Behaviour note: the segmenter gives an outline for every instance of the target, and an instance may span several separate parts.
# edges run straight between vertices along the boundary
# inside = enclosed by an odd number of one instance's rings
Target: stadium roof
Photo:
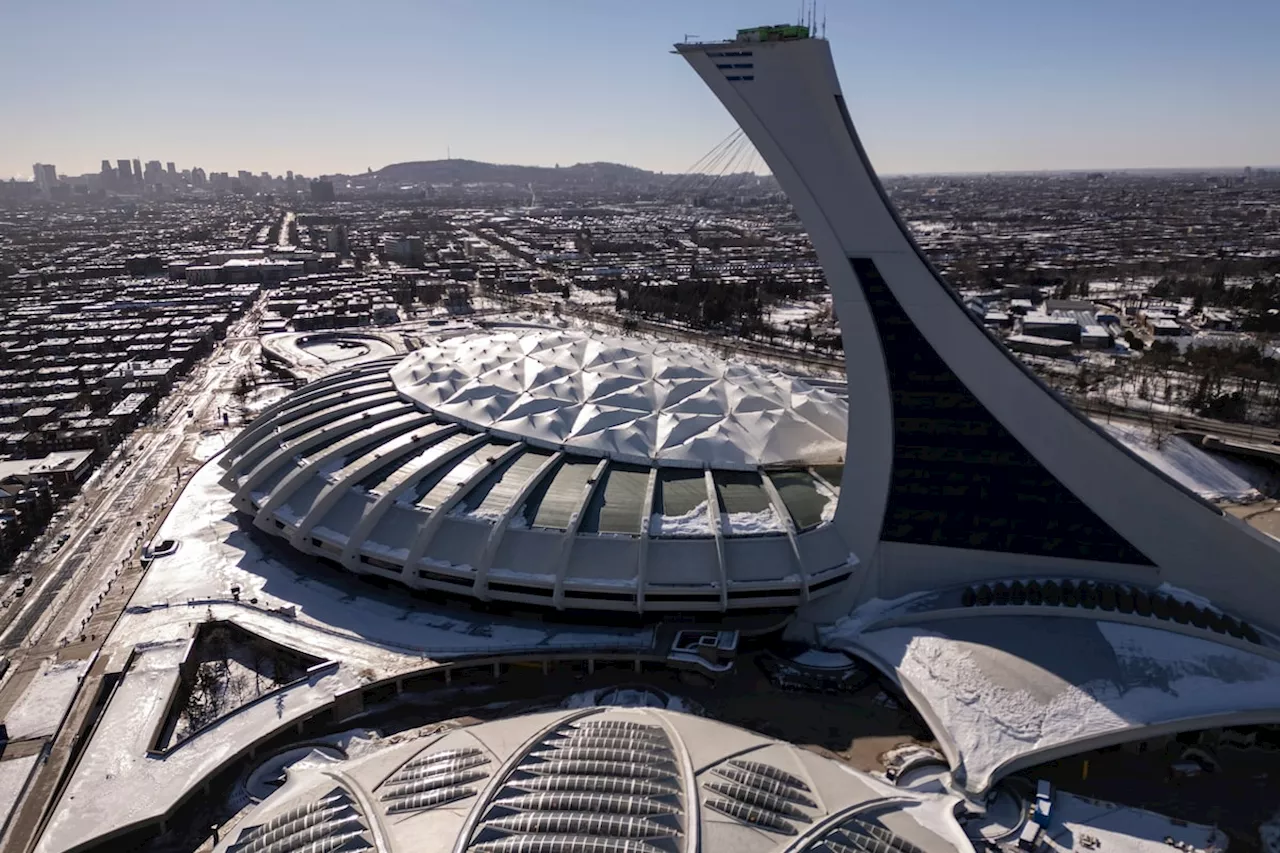
[[[230,445],[220,460],[237,509],[252,516],[257,527],[352,570],[450,594],[569,609],[660,610],[786,609],[838,590],[858,560],[831,523],[843,474],[841,461],[847,407],[843,400],[781,373],[723,361],[701,350],[618,338],[596,339],[582,333],[526,329],[446,338],[402,359],[373,361],[329,375],[269,408]]]
[[[848,405],[836,396],[775,370],[724,361],[700,349],[653,341],[589,335],[573,331],[530,332],[523,330],[442,340],[419,350],[391,371],[400,392],[419,401],[443,419],[463,423],[540,446],[646,465],[751,470],[761,466],[843,460]]]
[[[486,853],[535,853],[554,850],[590,853],[768,853],[791,850],[818,853],[847,850],[942,851],[972,849],[953,815],[957,796],[909,792],[825,758],[760,735],[700,717],[654,709],[596,708],[516,717],[404,740],[344,761],[317,755],[288,769],[286,785],[243,818],[216,849],[220,853],[268,850],[284,852],[320,849]]]

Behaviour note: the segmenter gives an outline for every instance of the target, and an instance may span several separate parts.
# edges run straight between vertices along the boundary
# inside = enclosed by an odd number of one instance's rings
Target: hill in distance
[[[450,184],[455,182],[522,185],[533,184],[551,184],[633,182],[649,180],[660,177],[658,173],[620,164],[600,162],[557,167],[494,164],[462,159],[415,161],[388,165],[371,173],[353,178],[375,178],[381,181],[400,184]]]

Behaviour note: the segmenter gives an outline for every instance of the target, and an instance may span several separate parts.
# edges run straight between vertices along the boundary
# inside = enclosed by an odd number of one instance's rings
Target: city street
[[[228,410],[236,377],[256,362],[259,350],[257,338],[249,335],[261,315],[261,301],[230,329],[227,338],[175,387],[146,424],[129,437],[72,504],[59,532],[69,537],[55,553],[52,537],[26,564],[34,580],[21,598],[11,598],[0,620],[0,648],[11,663],[0,689],[0,718],[4,718],[28,690],[38,690],[41,667],[77,661],[92,664],[106,636],[144,573],[139,563],[142,548],[165,515],[182,482],[199,467],[198,449],[202,439],[218,440],[214,432],[222,432],[221,412]],[[25,796],[18,801],[4,839],[9,850],[23,849],[22,840],[32,838],[69,756],[63,737],[68,728],[63,725],[37,743],[11,743],[4,757],[10,759],[42,750],[48,759],[37,765]],[[98,667],[90,667],[61,722],[85,712],[96,696]]]

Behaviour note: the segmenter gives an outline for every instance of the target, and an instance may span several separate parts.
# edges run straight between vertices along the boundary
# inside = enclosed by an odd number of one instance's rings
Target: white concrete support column
[[[221,484],[228,489],[236,489],[236,480],[243,472],[248,471],[245,482],[240,485],[241,492],[249,482],[260,482],[264,475],[264,468],[272,458],[280,458],[281,451],[289,449],[291,440],[319,431],[325,432],[334,427],[334,423],[341,418],[367,411],[371,408],[396,401],[396,396],[391,392],[343,400],[341,405],[333,408],[321,407],[307,416],[291,423],[274,435],[275,451],[265,450],[270,447],[265,438],[261,445],[264,451],[249,458],[247,454],[239,457],[222,478]],[[265,467],[268,473],[273,468]]]
[[[381,412],[366,412],[356,427],[321,451],[310,463],[298,466],[275,487],[267,500],[263,502],[255,519],[256,526],[263,527],[262,521],[269,521],[277,509],[286,504],[296,491],[316,474],[317,470],[333,459],[340,457],[352,447],[369,438],[370,430],[375,436],[383,433],[376,427],[410,413],[411,409],[405,408],[399,410],[391,409]],[[308,451],[312,447],[323,444],[331,436],[321,433],[294,447],[287,448],[290,456]]]
[[[438,467],[462,453],[468,452],[485,440],[485,436],[477,435],[453,449],[428,460],[416,471],[379,497],[365,513],[355,527],[343,551],[341,559],[344,565],[351,567],[358,561],[358,550],[382,517],[401,496],[415,487],[423,477],[428,475]],[[438,433],[437,443],[459,431],[460,427],[452,425]],[[406,571],[405,582],[412,581]]]
[[[570,561],[574,541],[586,508],[589,504],[608,464],[608,459],[602,459],[597,465],[582,490],[582,498],[577,508],[571,516],[561,539],[556,566],[556,576],[553,595],[554,606],[558,609],[564,609],[564,584]]]
[[[293,537],[296,543],[305,541],[310,535],[312,530],[328,513],[347,491],[379,468],[397,458],[405,458],[438,440],[442,434],[449,434],[453,431],[423,414],[421,426],[415,427],[416,431],[405,444],[388,453],[374,452],[366,462],[350,471],[344,481],[327,484],[318,496],[309,513],[301,520]]]
[[[807,603],[810,599],[810,571],[805,563],[798,545],[795,525],[789,511],[773,483],[764,470],[760,470],[759,473],[763,487],[769,498],[774,511],[783,525],[789,544],[795,566],[801,580],[801,603]]]
[[[719,574],[720,600],[721,612],[728,611],[728,578],[724,545],[724,534],[717,492],[712,471],[704,468],[704,482],[706,489],[708,505],[707,511],[709,524],[714,536]]]
[[[518,443],[508,446],[489,459],[455,488],[425,520],[420,526],[411,546],[405,565],[405,572],[416,577],[419,563],[424,556],[440,527],[448,516],[473,488],[496,469],[523,450],[523,445]]]
[[[554,471],[565,457],[564,451],[560,451],[548,457],[520,488],[509,505],[505,508],[500,519],[495,522],[488,535],[484,549],[475,567],[475,579],[473,585],[473,595],[482,600],[488,600],[488,576],[507,530],[514,516],[524,505],[534,490]]]
[[[636,602],[638,612],[644,612],[647,587],[648,561],[648,550],[650,539],[650,528],[654,501],[658,478],[658,468],[654,467],[649,470],[645,495],[642,507],[642,511],[636,582]]]

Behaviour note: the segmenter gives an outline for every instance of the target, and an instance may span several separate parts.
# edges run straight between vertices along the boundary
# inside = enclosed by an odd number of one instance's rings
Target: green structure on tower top
[[[806,39],[810,37],[810,28],[802,25],[795,25],[779,24],[781,25],[764,26],[742,29],[738,30],[736,40],[740,42],[762,42]]]

